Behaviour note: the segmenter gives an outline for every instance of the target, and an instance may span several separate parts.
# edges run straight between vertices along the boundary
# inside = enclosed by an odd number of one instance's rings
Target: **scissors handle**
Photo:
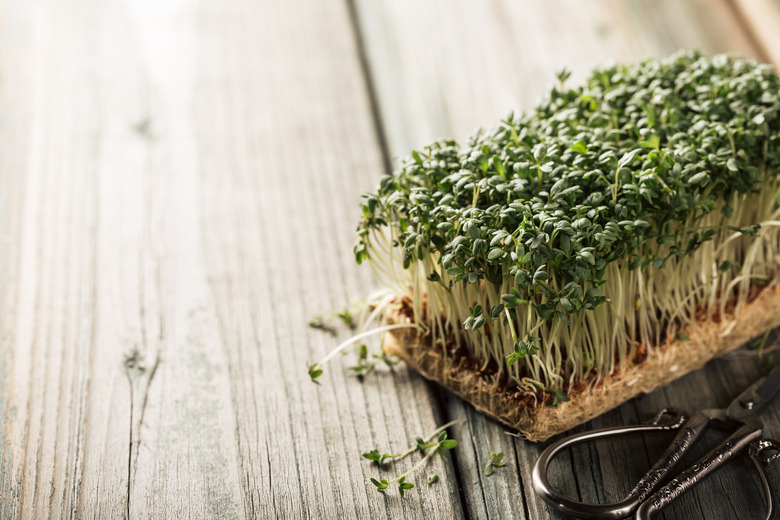
[[[775,471],[771,470],[771,462],[780,457],[780,443],[772,439],[761,439],[752,443],[749,447],[749,453],[751,459],[759,473],[764,489],[765,500],[767,505],[767,512],[765,520],[780,520],[780,479]]]
[[[688,469],[675,478],[641,504],[635,516],[637,520],[648,520],[656,512],[661,510],[678,498],[744,450],[753,442],[761,438],[762,430],[751,425],[744,425]],[[765,489],[768,489],[764,472],[759,468],[765,483]]]
[[[570,436],[553,443],[541,453],[534,467],[532,475],[535,490],[546,502],[565,514],[581,518],[621,519],[634,513],[641,503],[657,488],[661,481],[698,439],[713,418],[699,411],[687,420],[681,412],[671,409],[662,409],[653,420],[643,424],[600,429]],[[619,502],[611,504],[588,504],[564,497],[550,486],[547,474],[549,463],[556,454],[565,449],[579,443],[629,433],[675,430],[681,428],[665,453],[635,487],[628,496]],[[662,423],[661,419],[665,414],[672,417],[671,421]]]

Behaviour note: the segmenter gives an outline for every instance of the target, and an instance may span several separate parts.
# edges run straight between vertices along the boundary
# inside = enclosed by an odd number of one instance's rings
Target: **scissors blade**
[[[742,417],[746,414],[754,416],[761,414],[773,398],[780,390],[780,365],[772,370],[767,376],[757,381],[736,398],[727,409],[727,416],[735,417]]]
[[[755,412],[760,414],[772,399],[780,390],[780,365],[778,365],[763,380],[754,391],[754,393],[759,399],[754,401],[754,405],[753,409],[757,411]]]

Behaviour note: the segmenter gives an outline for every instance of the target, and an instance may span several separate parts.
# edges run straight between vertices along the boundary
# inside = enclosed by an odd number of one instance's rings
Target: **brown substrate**
[[[383,345],[386,352],[401,358],[427,378],[436,381],[462,397],[480,411],[519,431],[522,436],[531,441],[542,441],[599,415],[642,393],[647,393],[702,366],[708,361],[738,347],[776,325],[780,317],[780,284],[773,283],[760,292],[756,298],[743,306],[735,319],[724,319],[717,323],[701,323],[687,332],[690,340],[677,340],[649,350],[647,357],[640,362],[608,376],[598,385],[570,392],[570,401],[561,403],[556,408],[546,403],[534,406],[532,399],[518,400],[509,388],[507,380],[485,375],[468,356],[459,355],[444,358],[441,348],[434,348],[412,329],[399,329],[388,332]],[[385,316],[387,323],[405,323],[411,321],[401,303],[390,305]]]

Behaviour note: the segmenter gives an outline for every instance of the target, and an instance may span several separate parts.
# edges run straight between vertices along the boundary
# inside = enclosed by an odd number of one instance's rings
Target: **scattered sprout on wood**
[[[544,102],[529,114],[511,114],[491,130],[478,130],[463,146],[448,139],[412,152],[391,176],[383,177],[376,191],[365,196],[354,254],[358,263],[367,262],[389,288],[412,299],[413,319],[435,346],[442,348],[453,339],[483,366],[493,363],[519,391],[537,401],[543,388],[553,393],[553,404],[561,403],[572,388],[598,384],[604,376],[632,364],[641,345],[643,353],[677,336],[700,320],[725,315],[747,302],[752,284],[777,279],[780,253],[780,83],[769,67],[728,54],[708,58],[696,52],[681,52],[669,58],[596,70],[581,87],[568,88],[564,72]]]
[[[309,322],[310,327],[321,330],[335,336],[336,334],[336,329],[334,324],[340,321],[351,330],[355,330],[359,325],[360,317],[363,316],[367,307],[367,302],[360,300],[353,300],[348,307],[335,311],[317,314],[315,314]]]
[[[447,423],[439,427],[424,437],[420,436],[415,437],[415,445],[405,450],[395,454],[380,453],[375,449],[363,453],[363,457],[376,463],[381,466],[387,461],[400,459],[418,451],[423,452],[430,448],[434,447],[438,444],[439,440],[433,441],[449,427],[465,422],[465,419],[458,419]]]
[[[387,331],[405,328],[419,328],[414,324],[394,324],[379,327],[366,331],[351,337],[342,343],[333,350],[320,361],[308,365],[308,372],[312,381],[318,384],[317,378],[322,375],[324,365],[349,346],[367,337]]]
[[[334,336],[336,335],[336,330],[330,322],[321,314],[315,314],[309,322],[309,326],[313,328],[321,330],[330,334]]]
[[[318,363],[308,365],[308,372],[312,382],[319,385],[321,383],[317,379],[323,374],[323,370],[318,367]]]
[[[424,466],[433,455],[438,454],[444,458],[444,452],[453,449],[458,445],[457,440],[448,438],[446,429],[456,424],[463,423],[465,419],[459,419],[448,423],[438,428],[425,437],[416,437],[416,444],[408,449],[396,454],[381,454],[375,449],[363,454],[364,458],[375,462],[380,466],[389,460],[398,460],[418,451],[424,454],[423,458],[408,471],[390,480],[370,478],[371,483],[376,487],[378,491],[383,492],[394,483],[398,483],[399,493],[403,497],[405,491],[415,486],[410,482],[406,482],[406,478]],[[429,485],[437,480],[438,476],[434,474],[427,479]]]
[[[437,482],[438,480],[438,475],[436,474],[431,474],[427,479],[427,483],[429,486]]]
[[[420,329],[419,325],[410,323],[386,325],[364,330],[369,325],[379,322],[387,306],[393,299],[392,293],[387,290],[382,290],[367,300],[354,301],[349,308],[328,314],[329,318],[325,319],[320,315],[316,316],[309,325],[323,330],[336,332],[331,325],[334,317],[355,326],[357,333],[340,344],[321,360],[308,365],[308,372],[312,381],[319,384],[318,378],[322,375],[324,365],[354,343],[360,344],[357,350],[358,358],[358,363],[350,368],[360,379],[372,371],[379,363],[383,363],[390,367],[398,363],[397,359],[382,352],[369,355],[368,349],[361,341],[365,338],[391,330],[407,328],[413,328]],[[359,316],[356,322],[354,316]]]
[[[403,498],[405,490],[413,488],[414,484],[404,481],[407,477],[425,465],[428,460],[434,455],[438,453],[442,457],[444,457],[444,452],[455,448],[458,443],[456,439],[448,439],[446,431],[439,433],[437,441],[430,446],[424,456],[418,463],[405,473],[389,481],[385,479],[378,480],[374,478],[369,479],[381,493],[388,487],[394,483],[398,483],[400,494]]]
[[[488,462],[484,470],[484,476],[490,476],[493,472],[496,467],[501,467],[507,464],[503,461],[504,453],[500,452],[491,451],[489,455]]]
[[[400,359],[393,356],[389,355],[383,351],[379,354],[371,354],[369,358],[368,348],[365,344],[361,344],[358,349],[358,363],[350,368],[353,372],[361,381],[367,375],[372,372],[377,365],[382,363],[391,368],[400,362]]]

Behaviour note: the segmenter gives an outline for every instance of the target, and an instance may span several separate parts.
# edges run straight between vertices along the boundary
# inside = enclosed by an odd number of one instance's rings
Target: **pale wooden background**
[[[349,357],[330,364],[319,388],[307,380],[306,363],[321,357],[341,340],[306,327],[313,314],[339,307],[377,287],[368,269],[354,265],[351,249],[360,198],[391,166],[393,158],[440,137],[463,138],[479,125],[490,125],[512,109],[529,108],[564,66],[579,80],[595,65],[664,55],[694,46],[708,53],[730,50],[780,64],[780,2],[776,0],[634,0],[630,1],[410,0],[169,0],[1,0],[0,5],[0,413],[4,447],[0,478],[0,518],[559,518],[533,495],[529,470],[541,447],[506,436],[502,427],[402,366],[370,375],[362,384],[348,374]],[[584,500],[614,500],[629,490],[670,438],[648,436],[591,446],[567,456],[557,466],[562,488]],[[724,405],[761,373],[755,354],[711,362],[705,370],[593,421],[584,428],[638,421],[668,403],[691,409]],[[454,417],[468,420],[451,430],[460,446],[414,479],[419,485],[402,500],[395,489],[383,496],[367,480],[381,473],[359,455],[372,446],[394,451]],[[761,517],[761,495],[748,465],[740,461],[708,482],[664,515],[668,519]],[[509,464],[486,479],[481,470],[491,449],[505,451]],[[780,436],[780,406],[766,413],[769,435]],[[434,471],[442,480],[428,489],[423,478]]]

